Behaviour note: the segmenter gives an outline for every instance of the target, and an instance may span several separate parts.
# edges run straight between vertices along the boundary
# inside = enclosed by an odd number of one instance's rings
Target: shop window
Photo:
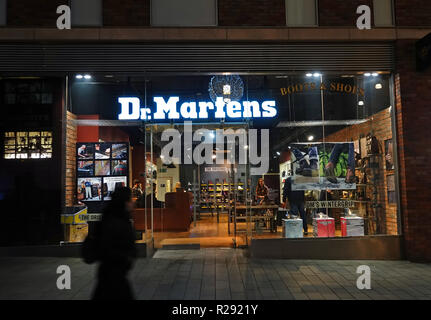
[[[374,18],[374,23],[376,27],[394,26],[393,25],[393,9],[392,5],[393,5],[392,0],[374,0],[373,2]]]
[[[287,25],[292,27],[301,26],[317,26],[317,9],[316,0],[286,0],[286,15]]]
[[[0,0],[0,26],[4,26],[6,25],[7,9],[7,1],[5,0]]]
[[[184,0],[180,1],[174,0],[160,0],[154,1],[151,2],[151,25],[156,26],[213,26],[217,25],[217,0]]]
[[[44,81],[37,80],[35,81],[11,81],[5,82],[4,87],[5,94],[4,97],[4,103],[8,105],[12,105],[19,104],[17,105],[38,104],[52,104],[53,100],[52,87],[48,82]]]
[[[52,132],[46,131],[20,131],[16,132],[5,132],[4,137],[4,159],[48,159],[52,158]]]
[[[72,26],[81,26],[85,27],[90,26],[88,27],[95,26],[102,26],[102,0],[94,0],[90,1],[86,0],[71,0],[71,18]]]
[[[224,225],[221,237],[234,238],[237,244],[246,243],[250,238],[355,237],[399,234],[398,185],[398,172],[395,149],[397,136],[393,134],[392,78],[390,73],[371,70],[341,73],[310,70],[306,72],[253,75],[198,75],[154,76],[134,79],[133,87],[145,88],[146,97],[137,97],[141,106],[146,105],[150,115],[154,115],[162,99],[167,102],[172,97],[178,97],[169,114],[177,110],[183,118],[167,124],[166,118],[148,122],[145,127],[131,125],[128,130],[133,152],[128,163],[136,194],[157,194],[153,202],[164,201],[166,211],[153,210],[155,221],[164,221],[163,225],[157,226],[156,237],[169,237],[168,211],[175,208],[176,217],[184,215],[190,218],[190,203],[177,204],[170,195],[179,188],[190,193],[196,213],[193,217],[195,224],[186,227],[192,236],[196,228],[210,230]],[[81,182],[88,176],[95,187],[94,198],[99,197],[98,184],[103,195],[104,184],[109,167],[103,166],[108,156],[99,154],[88,145],[84,148],[80,150],[85,150],[77,164],[77,174]],[[123,94],[126,81],[116,84],[95,84],[111,103],[104,103],[104,113],[100,113],[100,120],[117,118],[120,112],[117,98]],[[83,88],[74,86],[72,94],[77,116],[87,114],[91,101]],[[238,140],[230,147],[228,142],[217,145],[217,130],[235,130],[225,134]],[[192,118],[193,108],[197,110],[191,129],[193,140],[187,143],[183,121]],[[262,154],[261,163],[243,162],[240,155],[245,153]],[[216,108],[212,106],[221,98],[229,106],[225,107],[227,117],[216,116]],[[260,111],[266,111],[271,101],[277,112],[275,117],[262,117]],[[92,197],[86,194],[85,185],[78,183],[81,200]],[[178,132],[175,140],[161,138],[168,133]],[[174,157],[174,151],[162,154],[171,148],[167,145],[179,147]],[[205,162],[199,162],[196,158],[204,150]],[[258,167],[263,168],[262,173],[251,172]],[[139,205],[151,207],[151,200]],[[245,121],[238,123],[238,112]],[[164,162],[171,155],[174,162]],[[261,177],[266,187],[258,185]],[[251,139],[251,133],[256,134],[256,140]],[[224,161],[215,163],[220,156]],[[209,230],[202,237],[212,234]]]

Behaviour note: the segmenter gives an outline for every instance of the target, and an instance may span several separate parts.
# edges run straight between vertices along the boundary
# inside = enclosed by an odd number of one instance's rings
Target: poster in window
[[[351,190],[356,189],[355,164],[354,142],[343,142],[337,143],[333,143],[299,143],[291,144],[290,147],[292,158],[292,190]]]
[[[99,143],[95,144],[95,159],[108,159],[110,158],[111,150],[111,144],[109,143]]]
[[[88,161],[78,161],[78,166],[77,173],[78,177],[87,176],[94,176],[94,162],[92,161]]]
[[[77,159],[79,160],[94,159],[94,144],[88,143],[81,143],[77,145]]]
[[[113,143],[111,153],[112,151],[112,158],[115,159],[126,159],[127,157],[128,149],[127,144],[114,144]]]
[[[385,143],[385,160],[386,170],[394,170],[394,165],[393,148],[393,144],[392,139],[387,139],[389,140],[385,140],[384,145]]]
[[[98,176],[105,176],[110,175],[110,161],[108,160],[96,160],[95,163],[95,175]]]
[[[110,176],[112,177],[104,177],[103,180],[103,184],[102,188],[103,192],[103,199],[106,200],[111,200],[112,194],[117,188],[127,186],[127,177],[123,176],[115,177]]]
[[[102,201],[102,195],[101,191],[102,185],[102,178],[90,177],[79,177],[77,183],[77,196],[78,200],[83,201]]]
[[[112,160],[112,167],[111,171],[112,175],[127,175],[127,160]]]

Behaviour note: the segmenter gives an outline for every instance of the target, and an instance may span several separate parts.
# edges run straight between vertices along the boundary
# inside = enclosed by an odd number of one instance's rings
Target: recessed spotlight
[[[88,80],[92,78],[92,76],[87,74],[83,76],[85,77],[84,78]]]
[[[77,76],[76,74],[76,79],[81,79],[84,77],[80,74],[78,74]]]
[[[364,105],[364,101],[359,101],[358,104],[359,106],[363,106]]]
[[[379,74],[375,72],[373,73],[372,74],[373,77],[377,77]]]
[[[308,136],[307,140],[308,138],[308,141],[313,141],[314,140],[314,136],[313,135],[309,135],[311,136]]]
[[[381,83],[377,83],[375,86],[375,89],[379,90],[383,88],[381,87],[383,87]]]
[[[314,75],[312,73],[308,73],[307,72],[306,77],[311,77]]]
[[[370,77],[371,75],[371,73],[364,73],[365,78],[366,77]]]
[[[321,74],[316,72],[316,73],[313,74],[314,78],[315,76],[316,78],[321,76]]]

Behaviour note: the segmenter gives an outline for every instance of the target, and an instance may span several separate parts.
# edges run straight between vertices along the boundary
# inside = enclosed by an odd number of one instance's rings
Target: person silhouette
[[[134,259],[136,258],[135,233],[131,223],[131,211],[133,210],[132,193],[130,189],[126,187],[120,187],[113,192],[112,199],[103,212],[102,220],[96,231],[96,239],[98,246],[98,261],[100,262],[98,270],[97,283],[93,296],[93,300],[134,300],[134,295],[132,289],[127,278],[128,273],[132,267]]]

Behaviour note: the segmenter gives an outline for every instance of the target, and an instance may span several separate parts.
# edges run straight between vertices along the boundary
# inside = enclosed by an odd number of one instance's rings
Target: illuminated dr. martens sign
[[[222,97],[218,97],[215,102],[184,102],[180,103],[180,97],[170,97],[166,100],[162,97],[154,97],[153,100],[155,104],[154,112],[149,108],[140,107],[140,99],[136,97],[119,97],[118,100],[121,106],[121,112],[118,116],[118,120],[153,120],[157,121],[166,120],[178,120],[183,119],[187,120],[202,119],[230,119],[253,118],[273,118],[277,115],[276,102],[273,100],[264,101],[260,103],[256,101],[242,101],[244,102],[233,101],[225,102]]]

